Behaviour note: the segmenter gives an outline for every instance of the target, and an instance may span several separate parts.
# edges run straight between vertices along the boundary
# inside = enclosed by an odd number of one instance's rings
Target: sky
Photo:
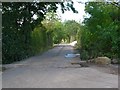
[[[73,11],[65,11],[63,14],[61,10],[61,6],[58,6],[57,13],[57,15],[61,17],[62,22],[63,22],[67,20],[74,20],[80,23],[82,23],[83,19],[84,21],[84,16],[86,16],[84,9],[85,9],[85,4],[83,3],[77,3],[81,1],[83,2],[82,0],[73,0],[74,2],[74,6],[73,4],[74,8],[79,12],[77,13],[73,13]],[[33,18],[36,19],[37,19],[37,15],[34,15]],[[84,0],[84,3],[85,2],[89,0]]]
[[[75,9],[79,12],[78,13],[74,13],[71,11],[65,11],[65,13],[62,13],[60,7],[58,8],[57,13],[61,18],[63,23],[65,20],[74,20],[78,22],[82,22],[84,20],[83,16],[85,15],[85,10],[84,12],[85,6],[85,4],[83,4],[76,2],[79,0],[74,0],[74,5]]]

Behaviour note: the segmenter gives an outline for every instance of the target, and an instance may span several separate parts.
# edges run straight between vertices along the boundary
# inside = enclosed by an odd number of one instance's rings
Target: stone
[[[118,59],[112,59],[111,63],[114,64],[118,64]]]
[[[79,62],[71,62],[72,65],[80,65],[82,67],[89,67],[87,63],[85,62],[87,61],[81,61]]]
[[[107,57],[98,57],[95,59],[95,63],[98,64],[103,65],[107,65],[111,64],[111,59],[110,59]]]
[[[85,61],[88,63],[94,63],[96,61],[94,59],[90,59],[90,60]]]

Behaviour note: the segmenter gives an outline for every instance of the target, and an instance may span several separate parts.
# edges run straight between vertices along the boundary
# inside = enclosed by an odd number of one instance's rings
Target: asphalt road
[[[7,64],[8,69],[3,72],[2,75],[2,87],[5,88],[117,88],[118,86],[118,75],[111,74],[102,72],[96,69],[89,67],[81,67],[78,65],[71,65],[71,62],[77,60],[75,61],[79,60],[75,58],[65,58],[65,54],[71,53],[73,52],[73,48],[71,46],[67,45],[59,45],[54,48],[49,50],[41,55],[38,55],[27,59],[23,61],[8,65]]]

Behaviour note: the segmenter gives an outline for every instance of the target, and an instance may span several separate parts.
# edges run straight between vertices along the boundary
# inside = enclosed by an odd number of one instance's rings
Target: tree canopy
[[[118,58],[120,53],[119,52],[119,47],[118,45],[120,41],[120,25],[120,18],[119,20],[120,13],[120,9],[118,5],[118,3],[100,2],[88,2],[87,4],[86,2],[85,8],[86,14],[87,12],[90,16],[89,18],[85,18],[84,23],[83,21],[84,25],[81,34],[83,35],[80,37],[81,43],[81,47],[82,53],[81,58],[83,55],[83,59],[87,59],[92,58],[99,56],[107,56],[111,58]]]
[[[46,13],[51,12],[56,12],[57,8],[57,4],[61,5],[61,9],[64,13],[64,11],[70,9],[74,11],[72,12],[76,12],[76,11],[73,7],[73,3],[72,1],[68,1],[66,4],[62,2],[3,2],[2,5],[2,52],[3,50],[2,59],[3,63],[10,63],[14,61],[17,61],[30,56],[34,54],[30,51],[36,52],[35,50],[41,51],[44,48],[44,49],[52,45],[52,35],[47,28],[48,27],[43,26],[41,22],[45,19],[46,15]],[[34,47],[38,40],[38,46],[41,45],[39,46],[42,48],[38,49]],[[36,17],[38,18],[33,18],[34,15],[38,16]],[[36,40],[37,38],[42,38],[37,40]],[[46,45],[45,47],[42,46]]]

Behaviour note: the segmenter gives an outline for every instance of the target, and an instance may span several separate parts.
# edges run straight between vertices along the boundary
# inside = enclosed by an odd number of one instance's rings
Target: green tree
[[[104,2],[88,2],[90,3],[86,3],[85,10],[87,14],[88,12],[90,16],[89,18],[85,18],[84,23],[85,24],[84,27],[87,27],[82,32],[86,34],[82,34],[81,41],[81,48],[83,52],[80,53],[86,53],[86,51],[88,55],[86,56],[90,56],[87,58],[93,58],[99,56],[107,56],[111,58],[118,58],[118,53],[119,55],[118,48],[118,41],[120,40],[119,37],[118,33],[119,27],[120,22],[118,18],[120,14],[119,13],[119,8],[114,5],[112,4],[114,3]]]
[[[76,37],[77,34],[80,29],[80,24],[73,20],[69,20],[65,22],[64,25],[64,31],[66,34],[66,35],[68,42],[71,42],[77,39],[77,35]]]
[[[55,13],[53,11],[49,12],[45,15],[46,17],[42,22],[42,24],[46,27],[48,35],[49,35],[52,37],[48,38],[52,40],[48,40],[53,42],[50,43],[54,44],[53,43],[57,44],[61,42],[61,41],[64,37],[63,25],[61,21],[59,16]]]
[[[57,4],[60,4],[62,8],[62,12],[63,11],[67,10],[71,8],[73,11],[73,12],[77,11],[73,8],[73,4],[70,0],[67,5],[62,2],[58,3],[58,2],[53,3],[52,1],[51,3],[45,2],[3,2],[2,5],[2,63],[10,63],[15,61],[22,60],[22,59],[32,55],[31,50],[34,48],[31,45],[31,41],[34,37],[36,32],[36,34],[40,32],[41,34],[39,34],[44,36],[42,37],[46,37],[47,41],[51,41],[50,42],[52,41],[47,39],[52,37],[50,33],[47,33],[47,37],[42,34],[44,34],[46,35],[46,32],[44,32],[43,28],[43,26],[41,26],[42,29],[39,30],[43,30],[43,31],[37,31],[35,28],[40,25],[41,25],[41,21],[44,20],[45,16],[45,14],[49,11],[51,11],[56,12],[57,8]],[[32,17],[35,15],[37,15],[37,18],[35,19]],[[39,37],[39,35],[36,36]]]
[[[35,26],[39,24],[44,18],[44,13],[46,13],[48,9],[56,10],[58,8],[56,7],[55,9],[56,4],[54,3],[38,3],[16,2],[5,2],[7,3],[2,3],[2,34],[3,32],[2,39],[2,47],[3,55],[2,60],[3,58],[3,63],[9,63],[11,62],[20,60],[31,55],[30,51],[31,49],[30,45],[31,35],[32,30],[36,27]],[[32,16],[36,14],[39,17],[35,20]],[[47,9],[47,5],[54,5]]]
[[[64,43],[65,41],[66,36],[65,35],[63,23],[59,21],[58,20],[55,24],[55,26],[53,34],[53,40],[55,44],[61,43],[63,39]]]

